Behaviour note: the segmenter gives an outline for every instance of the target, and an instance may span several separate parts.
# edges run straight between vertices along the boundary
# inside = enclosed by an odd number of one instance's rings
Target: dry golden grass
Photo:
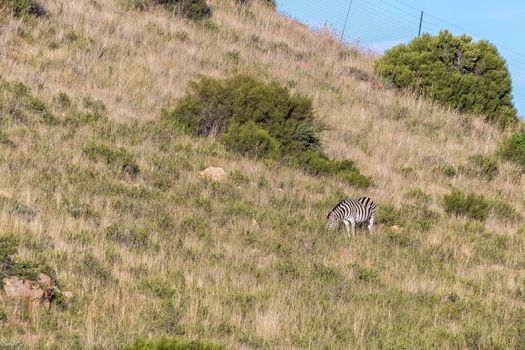
[[[469,155],[492,155],[503,134],[474,116],[461,115],[410,95],[386,89],[375,90],[372,83],[356,79],[349,73],[352,68],[371,74],[374,59],[339,45],[328,31],[311,31],[263,7],[239,8],[224,0],[211,1],[215,26],[208,22],[197,24],[181,19],[160,8],[145,12],[131,9],[124,0],[42,1],[50,18],[25,21],[5,19],[0,32],[0,75],[5,81],[25,83],[62,123],[54,127],[30,117],[26,122],[5,121],[3,128],[16,147],[1,146],[0,181],[0,231],[17,233],[22,239],[21,257],[44,260],[56,270],[61,285],[75,293],[75,301],[69,309],[28,314],[2,301],[9,319],[0,331],[0,347],[115,349],[137,336],[174,335],[210,339],[238,349],[457,348],[521,348],[525,346],[524,259],[525,237],[517,233],[518,223],[491,216],[482,224],[444,214],[441,199],[455,187],[505,201],[525,216],[525,181],[514,164],[499,163],[499,174],[492,182],[459,172],[453,177],[444,176],[442,168],[468,166]],[[293,169],[243,159],[229,153],[213,139],[193,139],[159,122],[162,109],[170,108],[199,74],[223,78],[242,71],[269,80],[277,80],[299,93],[310,95],[328,129],[323,135],[328,155],[355,160],[363,174],[373,177],[374,186],[365,192],[325,178],[317,179]],[[440,217],[427,231],[408,226],[397,233],[379,224],[373,236],[360,234],[355,240],[322,230],[326,213],[341,197],[367,194],[381,206],[391,204],[400,207],[411,189],[420,189],[431,197],[429,205]],[[141,168],[137,179],[113,171],[103,162],[91,162],[82,150],[92,141],[126,149]],[[103,102],[108,119],[72,126],[66,122],[79,112],[94,112],[81,104],[86,97]],[[230,174],[225,184],[209,185],[195,175],[205,166],[221,166]],[[37,210],[33,219],[12,213],[13,201]],[[63,91],[73,100],[73,107],[60,107],[55,99]],[[115,225],[124,233],[121,238],[108,235],[108,227]],[[75,217],[68,208],[70,203],[89,212]],[[17,103],[6,95],[0,101]]]

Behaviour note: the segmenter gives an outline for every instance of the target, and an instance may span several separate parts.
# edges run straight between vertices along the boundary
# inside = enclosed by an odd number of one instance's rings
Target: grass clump
[[[209,342],[201,341],[190,341],[182,339],[165,337],[150,340],[142,339],[137,339],[132,343],[123,348],[125,350],[227,350],[227,348],[220,345],[214,344]]]
[[[84,147],[83,152],[91,161],[104,161],[111,169],[117,173],[127,174],[134,177],[140,173],[140,169],[134,158],[125,149],[111,147],[105,144],[91,143]]]
[[[489,215],[490,203],[483,195],[477,195],[471,192],[467,194],[463,193],[458,190],[454,190],[449,194],[444,196],[443,205],[445,212],[450,214],[461,215],[477,220],[483,221]]]
[[[390,204],[380,205],[378,208],[377,219],[377,223],[386,226],[398,226],[419,231],[427,231],[439,220],[439,214],[433,210],[429,208],[430,196],[421,190],[416,188],[407,192],[400,208],[397,208]]]
[[[465,166],[461,167],[460,170],[469,176],[474,177],[478,177],[485,180],[490,181],[495,179],[499,173],[498,165],[497,161],[494,157],[479,155],[473,155],[468,158],[469,163]]]
[[[289,164],[303,168],[309,173],[315,175],[329,175],[337,177],[353,185],[364,187],[370,186],[370,179],[360,174],[355,163],[349,160],[335,161],[328,158],[321,150],[320,131],[322,127],[315,119],[315,112],[310,98],[300,95],[292,95],[287,88],[276,82],[265,83],[249,76],[239,75],[228,79],[222,80],[205,77],[191,84],[188,94],[179,101],[175,108],[169,115],[174,124],[187,130],[197,136],[222,135],[221,140],[230,150],[254,158],[281,159]]]
[[[105,229],[106,238],[111,241],[116,243],[123,244],[136,249],[144,249],[148,247],[149,243],[149,237],[148,233],[143,229],[122,227],[122,225],[114,224]]]
[[[491,199],[490,204],[491,214],[495,217],[501,221],[508,222],[512,222],[517,221],[522,219],[522,217],[513,206],[509,203],[503,200],[499,199]]]
[[[18,238],[13,234],[4,234],[0,236],[0,280],[6,277],[15,276],[24,279],[36,280],[39,273],[46,273],[47,275],[54,276],[53,272],[47,265],[30,261],[22,260],[17,261],[13,258],[18,252],[19,242]]]
[[[401,211],[391,204],[385,204],[378,207],[376,220],[378,224],[388,226],[392,226],[396,225],[403,226],[404,224],[404,219],[402,216]]]

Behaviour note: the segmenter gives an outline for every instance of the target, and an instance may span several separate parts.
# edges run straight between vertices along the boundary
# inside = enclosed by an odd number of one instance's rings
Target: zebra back
[[[376,210],[376,206],[374,202],[368,197],[361,197],[357,199],[347,199],[340,202],[327,214],[327,219],[333,219],[340,220],[352,218],[358,223],[366,221],[370,219],[375,214]]]
[[[370,215],[369,216],[375,215],[376,211],[376,206],[372,199],[368,197],[361,197],[356,200],[360,203],[366,208],[368,209]]]

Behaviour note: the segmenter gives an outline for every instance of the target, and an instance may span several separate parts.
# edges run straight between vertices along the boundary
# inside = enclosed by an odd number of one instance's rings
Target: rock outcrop
[[[5,277],[3,280],[3,289],[5,297],[14,300],[25,301],[32,307],[42,307],[47,310],[49,310],[51,306],[51,302],[58,296],[62,296],[63,302],[68,303],[72,300],[72,292],[61,292],[53,283],[50,277],[40,272],[36,280],[22,279],[16,276]]]

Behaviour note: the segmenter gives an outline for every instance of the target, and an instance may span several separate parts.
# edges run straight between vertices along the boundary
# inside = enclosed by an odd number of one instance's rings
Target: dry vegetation
[[[483,222],[449,216],[442,209],[443,197],[455,188],[503,201],[523,215],[525,183],[517,166],[499,161],[497,175],[491,181],[469,170],[471,155],[493,155],[503,134],[474,116],[460,115],[416,98],[390,90],[377,90],[369,80],[373,59],[340,46],[327,31],[312,32],[258,5],[245,9],[224,1],[213,1],[213,22],[191,23],[160,8],[145,12],[132,9],[126,0],[41,1],[49,17],[21,21],[4,17],[0,33],[0,106],[2,126],[0,137],[0,231],[21,236],[23,258],[41,259],[56,270],[59,282],[76,295],[70,308],[33,313],[3,301],[1,305],[7,316],[0,329],[0,348],[66,348],[111,349],[123,346],[137,336],[181,335],[189,339],[207,339],[239,349],[525,348],[525,233],[515,216],[493,213]],[[374,185],[366,193],[382,206],[405,218],[400,231],[390,229],[386,218],[371,237],[362,233],[353,241],[341,233],[323,231],[325,214],[338,199],[365,194],[341,183],[310,177],[295,169],[243,159],[228,152],[214,139],[195,139],[167,126],[160,115],[184,94],[188,82],[200,74],[223,78],[238,72],[254,74],[267,80],[276,79],[297,92],[311,96],[320,116],[330,128],[324,134],[326,151],[336,159],[355,159],[362,173],[372,177]],[[206,166],[222,166],[229,174],[225,183],[207,184],[195,175]],[[28,93],[17,81],[31,88]]]

